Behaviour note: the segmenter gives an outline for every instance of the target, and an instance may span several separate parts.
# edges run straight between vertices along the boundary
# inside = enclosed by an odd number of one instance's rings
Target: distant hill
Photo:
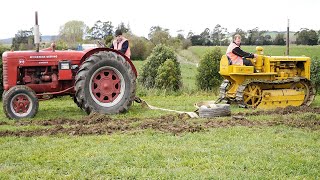
[[[9,38],[5,39],[0,39],[0,43],[3,44],[12,44],[12,38]]]
[[[56,35],[43,35],[42,37],[41,35],[42,42],[51,42],[57,40],[58,36]],[[3,44],[12,44],[12,39],[14,38],[7,38],[5,39],[0,39],[0,43]]]
[[[58,36],[56,35],[43,35],[45,36],[41,36],[42,42],[51,42],[57,40]]]

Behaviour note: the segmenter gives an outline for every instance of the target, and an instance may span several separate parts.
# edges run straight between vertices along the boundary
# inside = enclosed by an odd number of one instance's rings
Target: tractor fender
[[[122,56],[123,56],[123,57],[130,65],[132,69],[136,76],[137,78],[137,71],[131,60],[129,58],[119,51],[109,48],[93,48],[95,49],[90,49],[85,53],[80,62],[81,64],[89,57],[93,54],[94,54],[101,51],[111,51],[116,53]]]

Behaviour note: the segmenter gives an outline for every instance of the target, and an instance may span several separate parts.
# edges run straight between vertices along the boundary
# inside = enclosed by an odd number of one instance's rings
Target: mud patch
[[[313,130],[320,130],[320,120],[318,119],[317,118],[315,114],[309,114],[311,115],[307,115],[300,118],[296,117],[294,118],[286,117],[276,118],[272,121],[272,125],[283,125],[291,127],[300,128],[307,128]]]
[[[228,119],[220,119],[222,118],[196,120],[192,119],[187,119],[174,115],[169,115],[158,118],[153,118],[141,119],[137,118],[129,119],[113,119],[107,116],[96,114],[91,115],[79,120],[65,119],[56,119],[41,121],[19,121],[14,124],[14,126],[20,126],[35,125],[45,127],[40,129],[32,130],[4,131],[0,131],[0,136],[23,136],[27,137],[36,136],[46,136],[64,134],[73,136],[92,135],[98,135],[118,133],[126,133],[135,132],[147,129],[151,129],[162,132],[177,135],[187,132],[192,132],[190,133],[205,131],[211,128],[225,128],[237,126],[254,127],[262,127],[283,125],[298,128],[307,128],[313,130],[320,130],[320,122],[315,114],[305,115],[302,119],[289,117],[280,115],[290,112],[288,109],[284,111],[279,111],[279,116],[272,117],[272,119],[260,121],[256,120],[249,120],[243,115],[236,115]],[[295,112],[296,112],[296,109],[291,110]],[[276,109],[273,113],[277,112]]]
[[[202,131],[206,128],[200,123],[195,122],[188,120],[184,120],[177,116],[171,115],[169,116],[162,116],[161,118],[157,119],[149,119],[145,120],[139,125],[139,129],[153,129],[158,130],[162,132],[167,132],[175,134],[179,134],[185,132],[197,132]]]
[[[8,123],[6,122],[0,122],[0,125],[8,125]]]
[[[307,112],[313,113],[320,114],[320,107],[315,107],[301,106],[297,107],[291,106],[289,106],[285,108],[277,108],[273,110],[260,110],[253,112],[244,112],[246,113],[241,112],[234,114],[237,115],[246,115],[244,116],[254,115],[258,116],[259,115],[271,115],[276,114],[283,115],[292,114],[296,114],[309,113]]]
[[[93,124],[104,123],[108,122],[112,120],[110,117],[104,115],[98,114],[92,114],[90,115],[85,117],[79,120],[77,120],[65,118],[52,119],[40,121],[16,121],[15,125],[20,126],[37,125],[42,126],[46,126],[65,125],[71,126],[74,125],[89,125]]]

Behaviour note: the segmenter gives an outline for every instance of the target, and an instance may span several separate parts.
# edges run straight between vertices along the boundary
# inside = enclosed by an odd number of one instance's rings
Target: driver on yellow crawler
[[[230,64],[235,65],[240,65],[253,66],[252,62],[251,61],[246,59],[247,58],[256,58],[257,56],[256,54],[248,53],[242,50],[241,51],[240,45],[241,47],[241,36],[238,34],[236,34],[233,39],[233,40],[228,47],[227,51],[226,52],[227,57],[231,60]]]

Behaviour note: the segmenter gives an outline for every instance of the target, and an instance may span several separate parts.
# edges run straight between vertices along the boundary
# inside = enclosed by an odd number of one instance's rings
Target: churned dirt
[[[123,133],[138,132],[147,129],[153,129],[165,133],[176,135],[187,132],[192,132],[190,133],[205,131],[211,128],[225,128],[237,126],[255,127],[258,126],[262,127],[282,125],[299,128],[307,128],[313,130],[320,130],[320,121],[315,114],[320,114],[320,108],[300,107],[288,107],[267,111],[259,111],[243,113],[236,113],[231,117],[222,119],[218,118],[199,120],[189,119],[184,116],[174,115],[169,115],[156,118],[148,118],[142,119],[138,118],[124,119],[113,119],[107,116],[97,114],[93,114],[82,119],[78,120],[63,118],[40,121],[17,121],[13,123],[0,122],[0,125],[27,126],[31,125],[40,126],[41,128],[34,130],[0,131],[0,137],[7,136],[24,136],[28,137],[33,136],[47,136],[60,134],[64,134],[77,136],[86,135],[98,135],[118,133]],[[248,120],[249,116],[256,116],[259,115],[276,115],[271,117],[270,120]],[[311,111],[312,113],[304,115],[303,118],[300,118],[281,115],[306,113]]]
[[[259,110],[254,112],[238,113],[238,115],[258,115],[268,115],[277,114],[281,115],[294,114],[300,114],[309,112],[312,113],[320,114],[320,107],[315,107],[301,106],[299,107],[289,106],[285,108],[277,108],[273,110]]]

